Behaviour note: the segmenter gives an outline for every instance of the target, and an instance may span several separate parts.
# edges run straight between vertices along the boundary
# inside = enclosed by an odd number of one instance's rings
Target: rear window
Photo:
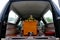
[[[3,11],[6,5],[9,0],[0,0],[0,14],[2,11],[2,9]]]
[[[3,11],[5,7],[9,0],[0,0],[0,19],[1,19]]]
[[[60,10],[60,0],[52,0],[56,5]]]

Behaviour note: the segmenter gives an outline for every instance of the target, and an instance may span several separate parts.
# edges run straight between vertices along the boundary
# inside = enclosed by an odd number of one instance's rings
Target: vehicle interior
[[[19,38],[22,40],[22,39],[26,40],[24,39],[29,39],[33,40],[34,39],[38,40],[39,38],[39,40],[42,39],[46,39],[47,40],[49,35],[50,38],[51,36],[55,37],[55,29],[53,19],[52,8],[49,2],[45,1],[17,1],[19,2],[14,2],[11,4],[9,13],[8,18],[6,30],[6,34],[5,37],[8,38],[16,39]]]

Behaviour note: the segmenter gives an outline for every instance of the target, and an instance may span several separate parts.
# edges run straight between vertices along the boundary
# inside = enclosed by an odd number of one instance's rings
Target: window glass
[[[0,0],[0,20],[2,16],[2,13],[5,7],[9,0]]]
[[[18,26],[22,26],[22,22],[21,20],[18,24]]]
[[[44,18],[47,23],[53,23],[53,19],[51,10],[49,10],[44,14]]]
[[[18,18],[18,15],[12,10],[9,12],[8,23],[14,23],[15,24]]]
[[[52,0],[57,6],[60,10],[59,4],[60,2],[60,0]]]
[[[9,0],[0,0],[0,13],[1,13],[5,6]]]
[[[43,27],[44,25],[43,21],[41,19],[40,23],[40,27]]]

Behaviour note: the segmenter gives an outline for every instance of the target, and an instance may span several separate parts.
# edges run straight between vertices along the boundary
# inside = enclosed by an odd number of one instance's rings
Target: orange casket
[[[34,34],[32,35],[37,35],[37,26],[38,22],[35,20],[36,21],[31,20],[29,21],[23,21],[23,35],[28,35],[29,32],[32,32]]]

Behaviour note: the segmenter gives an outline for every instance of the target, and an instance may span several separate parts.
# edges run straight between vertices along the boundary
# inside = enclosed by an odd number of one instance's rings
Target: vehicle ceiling
[[[44,1],[21,1],[19,2],[13,2],[11,5],[10,10],[12,10],[18,14],[23,20],[27,18],[31,15],[34,15],[32,16],[38,20],[39,20],[42,15],[47,11],[50,9],[51,11],[51,7],[49,3],[50,2]]]

